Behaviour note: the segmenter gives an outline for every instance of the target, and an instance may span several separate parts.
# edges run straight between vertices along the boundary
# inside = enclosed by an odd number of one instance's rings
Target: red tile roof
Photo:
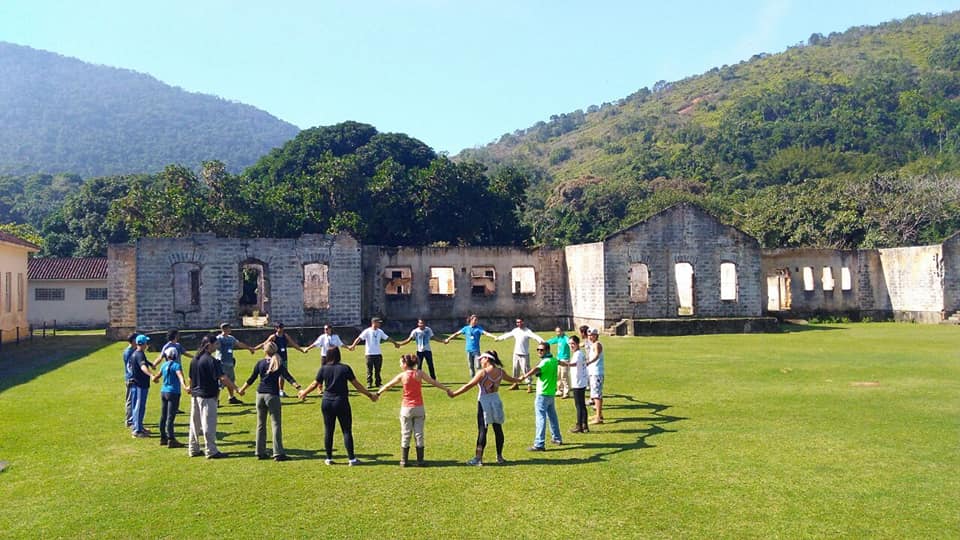
[[[8,233],[4,231],[0,231],[0,242],[4,242],[13,244],[24,247],[29,248],[30,251],[39,251],[40,247],[32,243],[22,239],[12,234]]]
[[[28,262],[28,279],[33,280],[105,280],[107,276],[107,258],[30,258]]]

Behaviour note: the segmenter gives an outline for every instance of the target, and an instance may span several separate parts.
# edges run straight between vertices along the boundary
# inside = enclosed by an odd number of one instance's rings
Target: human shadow
[[[0,394],[10,388],[23,384],[70,363],[116,343],[100,335],[60,335],[41,338],[37,337],[25,340],[18,344],[5,343],[0,350]],[[122,364],[119,349],[117,359],[117,385],[122,386]]]
[[[618,414],[616,418],[605,419],[603,426],[624,424],[624,429],[607,429],[592,425],[593,431],[579,435],[575,442],[569,440],[562,445],[548,446],[547,452],[537,452],[526,459],[518,461],[522,464],[580,465],[584,463],[605,461],[617,454],[642,450],[656,447],[649,439],[665,433],[676,433],[677,429],[670,429],[666,426],[689,418],[664,413],[672,406],[639,400],[630,395],[615,394],[604,397],[604,410],[625,411],[625,415]],[[600,437],[604,434],[618,434],[629,435],[633,440],[623,442],[590,440],[588,439]],[[591,452],[588,457],[563,457],[568,452],[585,449]],[[637,424],[648,424],[647,428],[634,428],[628,427]],[[641,414],[629,415],[630,411]],[[561,457],[555,457],[559,453]]]

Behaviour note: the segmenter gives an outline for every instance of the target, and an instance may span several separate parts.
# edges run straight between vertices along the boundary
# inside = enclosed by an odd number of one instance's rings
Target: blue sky
[[[960,1],[913,0],[774,0],[694,2],[612,1],[500,1],[409,0],[329,1],[165,0],[157,3],[122,0],[0,0],[0,40],[47,50],[89,62],[147,72],[165,83],[254,105],[302,128],[353,120],[374,124],[380,131],[407,133],[451,155],[558,114],[621,98],[659,80],[672,81],[745,59],[759,52],[777,53],[817,32],[824,34],[907,16],[960,9]]]

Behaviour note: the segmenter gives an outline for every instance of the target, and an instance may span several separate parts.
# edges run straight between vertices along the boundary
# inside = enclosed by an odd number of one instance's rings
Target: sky
[[[552,116],[614,101],[661,80],[673,81],[748,59],[759,52],[777,53],[818,33],[841,32],[852,26],[871,25],[920,13],[960,10],[960,0],[738,0],[716,1],[584,0],[580,1],[488,0],[345,0],[167,0],[152,2],[121,0],[0,0],[0,40],[77,58],[83,61],[147,73],[170,85],[253,105],[303,129],[352,120],[373,124],[380,132],[401,132],[417,138],[439,151],[454,155],[462,149],[483,145]]]

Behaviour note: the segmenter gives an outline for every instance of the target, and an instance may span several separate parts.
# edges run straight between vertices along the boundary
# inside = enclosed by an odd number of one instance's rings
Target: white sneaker
[[[324,461],[325,465],[333,465],[334,463],[335,462],[331,459],[325,459]]]
[[[354,458],[355,459],[351,459],[348,461],[348,465],[351,466],[360,465],[361,463],[362,462],[358,459]]]

